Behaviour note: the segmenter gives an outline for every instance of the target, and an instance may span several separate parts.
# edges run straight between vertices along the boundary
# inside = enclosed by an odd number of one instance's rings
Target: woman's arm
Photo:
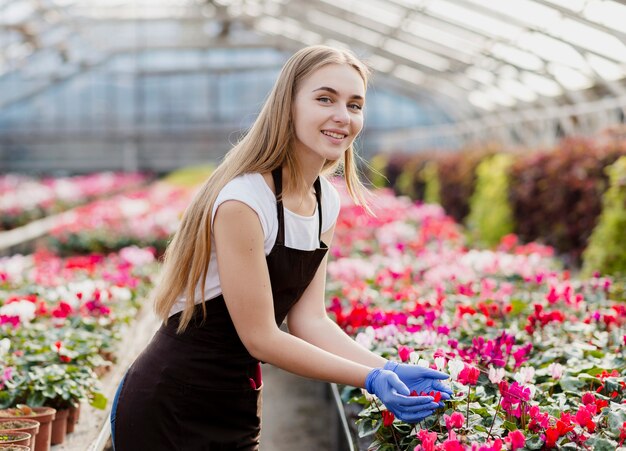
[[[288,317],[288,325],[291,333],[307,342],[336,355],[370,367],[382,367],[388,361],[382,357],[366,349],[351,338],[334,322],[327,315],[324,301],[325,297],[326,268],[328,253],[320,266],[313,280],[298,302],[290,311]],[[322,240],[330,246],[332,242],[334,231],[334,226],[322,235]]]
[[[237,201],[227,201],[220,205],[214,218],[214,232],[220,282],[225,302],[238,334],[249,353],[256,358],[302,376],[364,388],[366,377],[374,366],[380,366],[380,362],[372,359],[369,366],[365,358],[361,364],[327,351],[296,336],[291,335],[280,330],[275,323],[273,303],[270,281],[264,251],[264,238],[262,228],[256,213],[245,204]],[[325,273],[325,264],[315,277]]]

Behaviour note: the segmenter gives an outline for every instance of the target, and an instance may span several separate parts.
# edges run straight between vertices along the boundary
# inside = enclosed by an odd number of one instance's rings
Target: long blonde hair
[[[287,165],[289,177],[285,182],[285,192],[307,192],[298,163],[291,150],[295,136],[292,115],[293,102],[298,89],[304,79],[323,66],[330,64],[346,64],[352,67],[359,73],[366,87],[370,70],[350,52],[319,45],[304,48],[293,55],[284,66],[258,117],[247,134],[225,155],[224,159],[203,185],[184,213],[181,223],[166,251],[159,281],[153,292],[156,314],[166,323],[171,309],[179,297],[184,294],[186,300],[177,331],[183,333],[193,316],[197,283],[201,284],[200,293],[204,293],[205,283],[211,252],[211,217],[214,203],[220,190],[232,179],[244,173],[260,173],[269,172],[282,165]],[[365,198],[366,189],[358,178],[353,147],[350,146],[339,161],[325,161],[322,173],[332,173],[342,166],[347,189],[356,204],[368,207]],[[206,318],[206,306],[202,303],[203,317]]]

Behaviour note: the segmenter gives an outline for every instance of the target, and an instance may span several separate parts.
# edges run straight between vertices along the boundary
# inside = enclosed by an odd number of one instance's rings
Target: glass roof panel
[[[579,12],[586,6],[587,0],[547,0],[549,2],[565,8],[570,9],[574,11]]]
[[[520,79],[523,83],[527,85],[532,89],[542,95],[549,97],[554,97],[563,94],[563,91],[558,83],[548,78],[532,72],[525,72],[521,74]]]
[[[574,20],[566,19],[552,29],[553,34],[560,36],[569,42],[576,44],[581,47],[589,49],[613,59],[626,62],[626,46],[616,37],[583,24]]]
[[[440,44],[468,54],[474,54],[481,49],[480,43],[463,38],[460,34],[445,31],[440,27],[430,25],[421,18],[417,18],[408,22],[403,25],[403,30],[414,35]]]
[[[589,2],[584,11],[584,16],[590,20],[597,22],[620,31],[624,32],[626,21],[626,5],[611,1],[592,1],[594,2]]]
[[[514,106],[517,103],[514,97],[502,90],[495,86],[493,86],[484,88],[482,91],[491,101],[497,104],[508,107]]]
[[[393,74],[400,78],[410,82],[414,84],[422,84],[426,78],[423,72],[407,66],[400,64],[394,69]]]
[[[448,60],[426,51],[422,50],[396,39],[387,39],[384,45],[384,49],[399,56],[415,61],[422,65],[429,67],[438,71],[444,71],[449,69],[450,64]]]
[[[380,34],[362,27],[358,26],[353,23],[329,14],[313,10],[306,13],[307,20],[314,24],[322,27],[342,34],[348,37],[353,38],[373,46],[378,46],[382,37]]]
[[[375,18],[376,21],[384,24],[390,27],[398,27],[405,13],[404,9],[389,3],[376,0],[360,0],[356,2],[352,0],[319,0],[325,3],[342,8],[351,13],[361,15],[368,18]]]
[[[367,57],[367,64],[374,69],[381,72],[389,72],[394,68],[396,64],[391,60],[387,58],[374,54]]]
[[[487,111],[491,111],[495,109],[495,104],[488,96],[483,93],[479,91],[474,91],[469,94],[468,99],[471,104]]]
[[[609,80],[617,80],[626,77],[626,71],[621,67],[617,64],[598,56],[589,54],[591,55],[587,55],[587,60],[594,70],[603,78]]]
[[[521,48],[525,49],[547,60],[583,70],[587,69],[587,64],[583,57],[570,45],[566,43],[537,32],[525,32],[517,41]]]
[[[592,86],[593,82],[591,78],[587,77],[578,71],[577,71],[565,66],[557,64],[550,64],[547,69],[549,73],[551,73],[559,83],[568,89],[577,90],[588,88]]]
[[[515,18],[517,20],[525,22],[534,27],[544,28],[548,28],[561,18],[561,14],[552,8],[547,7],[530,0],[508,0],[504,1],[482,0],[468,0],[481,6]]]
[[[516,66],[530,70],[541,70],[544,65],[542,60],[534,54],[506,44],[498,42],[493,45],[490,52],[495,56]]]
[[[532,102],[536,101],[538,97],[537,93],[524,84],[516,80],[511,78],[501,79],[498,83],[498,87],[510,95],[522,101],[527,102]]]
[[[429,12],[452,21],[495,36],[505,37],[509,39],[513,39],[523,30],[520,28],[486,15],[478,13],[468,8],[462,7],[444,0],[429,3],[426,8]]]

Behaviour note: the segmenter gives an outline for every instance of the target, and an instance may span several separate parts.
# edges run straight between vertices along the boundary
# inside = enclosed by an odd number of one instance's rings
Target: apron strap
[[[318,177],[314,183],[315,193],[317,201],[318,211],[318,219],[319,223],[318,232],[318,241],[322,242],[321,241],[322,218],[322,212],[321,191],[321,187],[320,178]]]
[[[284,245],[284,209],[282,199],[282,167],[279,166],[272,171],[272,175],[274,183],[277,206],[278,232],[276,242],[276,244]],[[321,187],[321,183],[319,177],[314,181],[315,194],[317,202],[318,212],[318,240],[321,240],[322,218]]]
[[[284,214],[282,198],[282,167],[280,166],[272,171],[273,181],[274,181],[275,193],[277,204],[278,232],[276,240],[276,244],[284,245]]]

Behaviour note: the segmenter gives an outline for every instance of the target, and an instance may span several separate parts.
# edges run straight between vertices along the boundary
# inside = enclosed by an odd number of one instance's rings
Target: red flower
[[[469,385],[476,386],[480,372],[478,369],[470,365],[466,365],[461,371],[458,376],[458,381],[465,385]]]
[[[395,418],[394,414],[388,410],[384,410],[383,412],[382,410],[383,426],[388,427],[392,425]]]

